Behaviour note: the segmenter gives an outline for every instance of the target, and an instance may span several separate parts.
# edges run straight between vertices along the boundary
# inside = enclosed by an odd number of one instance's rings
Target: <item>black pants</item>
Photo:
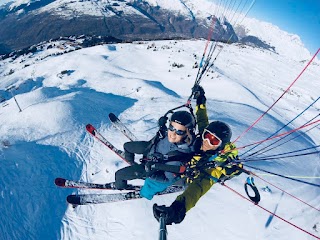
[[[126,160],[132,164],[132,166],[126,167],[117,171],[115,174],[115,185],[117,189],[124,189],[128,186],[127,184],[127,180],[139,179],[143,179],[146,177],[146,173],[144,165],[139,165],[134,162],[135,154],[142,154],[144,158],[147,154],[151,145],[151,141],[133,141],[131,142],[127,142],[124,144],[125,156]]]
[[[138,165],[138,164],[130,166],[121,169],[116,172],[115,175],[115,185],[117,189],[126,189],[128,185],[127,182],[127,180],[139,179],[143,179],[146,177],[146,173],[145,168],[143,164]]]
[[[149,141],[134,141],[130,142],[126,142],[124,145],[125,155],[126,160],[131,163],[134,164],[135,153],[136,154],[143,154],[143,156],[144,158],[147,154],[151,145],[151,142]]]

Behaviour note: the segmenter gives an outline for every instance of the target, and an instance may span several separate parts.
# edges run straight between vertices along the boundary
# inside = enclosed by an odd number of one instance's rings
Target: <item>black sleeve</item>
[[[169,152],[168,155],[168,161],[179,161],[184,163],[190,161],[192,158],[194,154],[195,153],[184,153],[177,150],[175,151]]]

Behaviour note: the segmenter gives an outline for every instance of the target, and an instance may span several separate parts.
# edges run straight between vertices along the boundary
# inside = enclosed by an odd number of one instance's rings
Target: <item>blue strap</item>
[[[219,179],[212,176],[208,174],[211,180],[212,179],[216,184],[219,180]]]
[[[217,153],[213,155],[207,160],[210,162],[214,160],[218,155],[218,153]]]
[[[250,176],[249,178],[248,176],[246,180],[247,184],[251,185],[255,187],[254,180],[254,178]]]

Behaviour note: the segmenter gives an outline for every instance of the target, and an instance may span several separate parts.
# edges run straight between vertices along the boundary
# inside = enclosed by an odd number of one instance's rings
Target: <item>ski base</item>
[[[135,190],[136,191],[132,191],[124,193],[125,192],[110,194],[77,194],[69,195],[67,198],[67,202],[73,205],[81,205],[94,204],[109,203],[123,201],[142,198],[139,191]],[[164,191],[157,194],[157,195],[161,195],[173,193],[178,192],[185,190],[185,186],[171,186],[164,190]]]
[[[113,190],[117,190],[114,182],[103,184],[90,183],[86,182],[69,180],[64,178],[56,178],[55,181],[55,185],[60,187],[67,188],[71,188],[90,189],[94,189]],[[132,186],[128,185],[130,186],[125,190],[137,190],[137,191],[141,189],[141,186]]]
[[[93,125],[89,124],[86,125],[86,130],[93,136],[107,147],[130,165],[132,165],[133,164],[129,162],[125,159],[124,155],[124,152],[118,149],[104,137],[99,133]]]
[[[109,116],[109,119],[112,123],[114,127],[115,127],[121,132],[131,141],[136,141],[138,140],[134,134],[128,129],[124,123],[120,121],[116,115],[112,113],[109,113],[108,118]]]

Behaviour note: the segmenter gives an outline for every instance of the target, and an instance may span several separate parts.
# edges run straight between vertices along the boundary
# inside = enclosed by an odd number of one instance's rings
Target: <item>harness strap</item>
[[[183,165],[181,166],[171,165],[160,163],[154,163],[150,166],[151,168],[151,170],[158,170],[167,172],[176,173],[180,174],[185,172],[186,171],[186,167]]]

